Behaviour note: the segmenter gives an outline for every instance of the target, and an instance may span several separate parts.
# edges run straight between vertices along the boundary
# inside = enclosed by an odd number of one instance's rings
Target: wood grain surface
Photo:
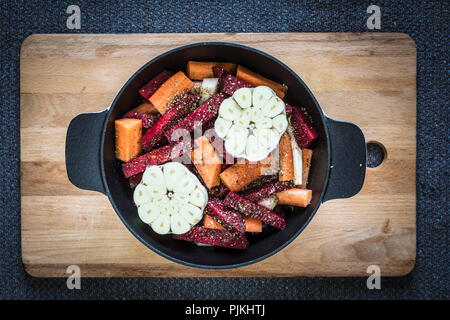
[[[67,265],[78,264],[83,276],[108,277],[209,277],[367,276],[366,270],[369,265],[379,265],[383,276],[405,275],[414,268],[416,251],[416,49],[413,40],[405,34],[391,33],[285,33],[281,34],[209,34],[33,35],[25,39],[21,50],[20,73],[21,106],[21,200],[22,256],[25,269],[31,275],[41,277],[65,277]],[[312,221],[296,240],[278,253],[256,264],[236,269],[209,271],[179,265],[154,253],[134,238],[118,218],[106,196],[95,192],[78,189],[69,182],[65,168],[65,135],[70,120],[80,113],[99,111],[108,107],[120,88],[134,72],[153,57],[175,47],[200,41],[229,41],[245,44],[262,50],[285,62],[307,83],[327,115],[335,119],[353,122],[361,127],[367,140],[380,142],[387,151],[386,159],[379,167],[367,170],[366,181],[360,193],[351,199],[329,201],[323,204]]]

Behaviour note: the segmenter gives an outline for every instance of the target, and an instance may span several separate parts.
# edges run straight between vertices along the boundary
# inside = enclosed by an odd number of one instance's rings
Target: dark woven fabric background
[[[91,299],[95,298],[134,299],[252,299],[354,298],[449,298],[448,207],[447,201],[448,177],[448,41],[449,1],[417,1],[392,3],[376,0],[370,1],[313,1],[309,2],[267,1],[218,2],[176,1],[97,2],[81,1],[1,1],[0,12],[1,33],[0,148],[0,239],[0,298],[57,299]],[[82,289],[71,291],[66,288],[65,279],[35,279],[25,273],[21,261],[20,225],[19,116],[19,57],[21,42],[29,35],[35,33],[79,33],[222,32],[366,32],[367,7],[371,4],[380,5],[382,12],[382,24],[380,32],[405,32],[416,41],[418,59],[417,96],[417,260],[415,269],[407,276],[399,278],[382,278],[382,290],[367,290],[365,278],[302,278],[174,279],[82,279]],[[78,31],[66,30],[66,7],[72,4],[80,5],[82,14],[82,28]]]

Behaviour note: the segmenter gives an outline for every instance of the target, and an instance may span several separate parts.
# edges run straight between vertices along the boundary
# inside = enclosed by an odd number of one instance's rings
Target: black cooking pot
[[[70,181],[79,188],[97,191],[107,195],[118,216],[135,237],[152,250],[169,259],[182,264],[203,268],[218,269],[237,267],[251,264],[266,258],[282,249],[297,237],[310,221],[322,202],[332,199],[350,197],[358,193],[362,186],[365,177],[366,159],[366,146],[363,134],[359,127],[351,123],[336,121],[325,116],[314,96],[299,76],[284,64],[270,55],[255,49],[238,44],[218,42],[192,44],[171,50],[149,61],[129,79],[117,95],[109,109],[96,113],[80,114],[71,121],[66,138],[66,169]],[[291,207],[285,206],[286,228],[281,231],[270,228],[261,234],[249,235],[250,247],[245,251],[213,247],[200,247],[192,243],[172,239],[170,235],[158,235],[141,221],[132,202],[132,190],[122,172],[120,163],[115,156],[115,139],[114,120],[120,118],[140,101],[138,90],[152,78],[163,70],[184,70],[188,60],[211,61],[228,61],[238,63],[275,81],[286,84],[289,88],[287,95],[284,100],[292,105],[305,107],[313,120],[320,137],[312,145],[313,155],[308,187],[314,192],[311,203],[307,208]]]

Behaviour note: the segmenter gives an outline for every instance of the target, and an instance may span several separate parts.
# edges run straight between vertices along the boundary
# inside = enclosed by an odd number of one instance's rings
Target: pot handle
[[[103,126],[109,109],[96,113],[84,113],[79,115],[72,119],[69,125],[66,136],[65,154],[66,162],[66,169],[68,177],[72,184],[82,189],[97,191],[105,194],[106,192],[102,181],[100,157],[101,138]]]
[[[352,123],[334,120],[326,117],[326,121],[329,134],[329,139],[331,147],[331,165],[327,188],[323,200],[323,202],[333,199],[344,198],[348,198],[354,196],[361,190],[365,178],[366,166],[366,145],[364,136],[362,130],[356,125]]]

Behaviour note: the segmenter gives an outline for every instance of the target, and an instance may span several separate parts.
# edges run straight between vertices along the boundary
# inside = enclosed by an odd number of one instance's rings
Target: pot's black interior
[[[221,268],[240,266],[255,262],[274,253],[283,247],[297,236],[315,212],[326,182],[328,166],[328,159],[327,136],[325,130],[323,116],[317,103],[301,80],[292,72],[277,60],[259,51],[238,45],[219,43],[196,44],[173,50],[154,59],[141,68],[126,84],[113,102],[108,120],[104,131],[103,160],[104,175],[111,201],[122,220],[132,233],[146,245],[157,252],[175,261],[200,267]],[[128,111],[139,103],[138,89],[158,73],[165,69],[174,71],[185,70],[187,60],[218,61],[225,61],[236,62],[269,78],[288,85],[289,89],[285,101],[295,106],[304,106],[312,118],[317,129],[320,137],[312,146],[314,152],[308,187],[313,190],[313,197],[312,202],[306,209],[295,207],[285,207],[283,211],[286,216],[286,228],[281,231],[269,227],[263,235],[255,236],[249,236],[250,246],[246,251],[212,247],[200,247],[192,243],[172,239],[170,235],[161,236],[153,232],[150,227],[142,222],[137,215],[137,210],[132,203],[132,191],[122,173],[120,163],[115,159],[114,140],[114,120],[121,117]]]

